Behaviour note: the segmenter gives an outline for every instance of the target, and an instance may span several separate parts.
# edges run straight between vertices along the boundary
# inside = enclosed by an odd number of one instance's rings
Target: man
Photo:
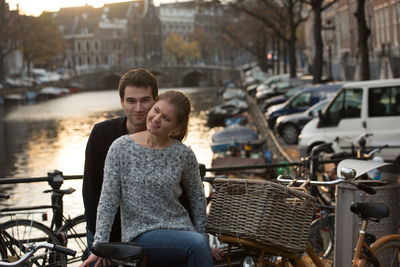
[[[135,133],[146,129],[146,120],[147,114],[153,105],[154,101],[158,94],[158,87],[157,78],[147,70],[139,68],[127,72],[121,77],[118,88],[119,92],[121,105],[124,111],[125,116],[118,118],[112,119],[96,124],[92,130],[88,140],[85,155],[85,161],[82,192],[85,211],[85,216],[87,224],[87,229],[88,249],[91,249],[95,232],[97,208],[101,191],[103,180],[103,171],[105,159],[109,148],[113,141],[122,135]],[[121,231],[120,214],[118,212],[115,218],[110,238],[110,242],[118,242],[121,238]]]

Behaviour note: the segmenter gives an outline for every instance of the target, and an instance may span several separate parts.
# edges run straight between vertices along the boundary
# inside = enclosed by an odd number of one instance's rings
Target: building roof
[[[131,15],[134,10],[139,10],[141,14],[144,8],[144,0],[137,0],[135,1],[131,1],[116,3],[109,4],[105,4],[103,8],[102,7],[103,11],[107,11],[107,17],[110,19],[117,18],[122,19],[120,18],[125,18]]]
[[[62,8],[57,12],[51,12],[55,21],[61,26],[60,28],[63,34],[78,34],[86,31],[91,34],[99,25],[101,21],[114,21],[128,18],[132,15],[138,13],[142,14],[144,7],[144,0],[136,0],[110,4],[106,4],[102,7],[98,8],[88,5],[83,6]]]
[[[191,8],[189,9],[195,8],[197,4],[196,3],[195,1],[181,1],[183,2],[166,3],[164,3],[160,4],[160,8],[173,8],[180,9],[178,8],[184,9]]]

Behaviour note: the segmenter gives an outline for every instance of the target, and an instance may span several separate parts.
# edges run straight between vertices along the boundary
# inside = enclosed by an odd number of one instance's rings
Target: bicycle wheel
[[[67,256],[67,263],[69,264],[77,262],[81,262],[85,260],[88,256],[87,246],[86,231],[86,221],[84,215],[80,215],[72,219],[68,219],[60,229],[59,232],[62,232],[66,234],[68,247],[72,249],[77,251],[76,256]]]
[[[334,254],[333,252],[334,248],[334,241],[335,219],[335,213],[331,213],[326,216],[316,219],[311,225],[309,237],[309,242],[312,247],[317,255],[332,262]]]
[[[4,247],[3,251],[1,254],[1,260],[7,262],[12,262],[21,258],[30,248],[33,244],[40,242],[46,242],[61,245],[60,241],[49,228],[42,224],[31,220],[11,220],[0,225],[0,235],[1,243]],[[36,253],[29,261],[29,266],[58,266],[62,267],[66,266],[66,259],[65,255],[59,252],[46,250],[42,250],[41,253]]]
[[[400,240],[389,240],[389,241],[385,243],[374,251],[374,255],[378,260],[380,265],[378,266],[387,267],[394,267],[392,266],[399,267],[400,265]],[[374,267],[374,265],[372,262],[368,261],[365,265],[367,267]]]

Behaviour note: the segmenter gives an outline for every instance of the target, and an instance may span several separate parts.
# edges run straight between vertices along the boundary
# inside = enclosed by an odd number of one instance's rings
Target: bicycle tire
[[[26,253],[30,246],[31,246],[38,242],[46,242],[61,245],[60,241],[54,233],[46,226],[36,221],[23,219],[19,220],[10,220],[0,225],[0,235],[1,243],[4,247],[5,254],[2,253],[0,261],[11,262],[21,258]],[[66,258],[64,254],[56,251],[47,251],[44,253],[36,253],[29,261],[30,266],[53,266],[66,267]]]
[[[77,251],[76,256],[67,256],[67,264],[84,261],[88,256],[87,242],[86,235],[86,221],[84,215],[80,215],[74,218],[66,220],[66,221],[60,229],[59,232],[65,233],[67,240],[68,247]]]
[[[374,254],[377,259],[382,267],[391,267],[395,266],[398,267],[400,263],[400,240],[396,239],[398,240],[390,240],[387,242],[378,247],[374,250]],[[367,267],[374,267],[374,264],[370,261],[369,261],[364,265]]]
[[[309,239],[308,239],[311,246],[315,252],[318,256],[324,259],[331,260],[333,261],[334,252],[334,241],[335,219],[335,213],[331,213],[323,217],[321,217],[312,222],[310,229]]]

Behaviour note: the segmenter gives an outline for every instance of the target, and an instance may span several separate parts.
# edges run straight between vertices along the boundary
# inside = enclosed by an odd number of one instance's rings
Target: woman
[[[96,233],[94,242],[108,242],[111,227],[118,205],[121,209],[122,241],[132,241],[141,244],[148,257],[149,266],[197,266],[202,267],[213,266],[212,254],[207,239],[205,231],[206,219],[206,203],[199,173],[197,160],[192,150],[181,142],[187,135],[189,117],[191,106],[189,98],[184,94],[178,91],[167,91],[158,96],[153,107],[149,112],[146,122],[147,130],[133,134],[123,136],[115,140],[108,151],[104,171],[104,180],[97,215]],[[180,204],[179,199],[182,192],[181,184],[189,199],[192,216],[192,221],[185,208]],[[102,259],[92,254],[81,266],[87,266],[99,259],[95,266],[99,266]],[[216,258],[220,258],[220,251],[212,251]]]

